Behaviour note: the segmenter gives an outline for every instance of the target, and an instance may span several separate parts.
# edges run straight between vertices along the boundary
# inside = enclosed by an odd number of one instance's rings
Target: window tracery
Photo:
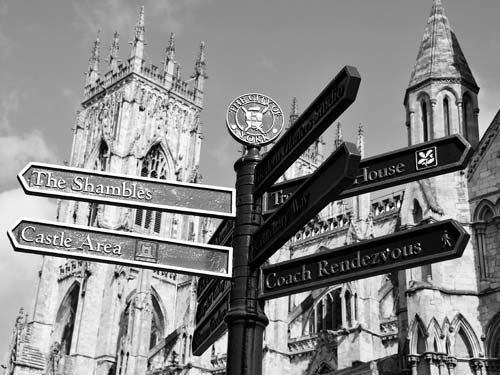
[[[161,179],[166,180],[169,174],[169,168],[166,156],[161,146],[157,144],[150,150],[143,160],[141,168],[141,176],[144,177]],[[162,212],[147,209],[145,210],[137,209],[135,216],[135,225],[156,233],[160,233],[163,216]]]

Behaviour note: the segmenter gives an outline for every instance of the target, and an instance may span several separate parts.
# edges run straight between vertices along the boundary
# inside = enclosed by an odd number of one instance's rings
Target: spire
[[[195,76],[196,78],[200,77],[207,78],[206,72],[205,51],[205,43],[202,41],[200,45],[200,50],[198,58],[195,64]]]
[[[455,35],[444,12],[444,10],[441,0],[434,0],[430,15],[425,29],[424,34],[418,53],[416,63],[411,74],[409,85],[410,88],[429,79],[444,78],[452,78],[459,79],[473,89],[477,89],[477,85]]]
[[[135,27],[135,32],[133,41],[131,42],[132,46],[131,55],[131,59],[134,59],[133,64],[134,70],[140,70],[142,63],[143,58],[145,41],[144,37],[145,33],[144,18],[144,6],[141,7],[138,20]]]
[[[299,116],[298,113],[298,109],[297,98],[295,97],[293,97],[292,101],[291,110],[289,118],[289,127],[295,123],[295,122]]]
[[[91,51],[91,58],[90,56],[86,80],[86,85],[90,85],[95,84],[99,77],[99,73],[100,49],[100,40],[99,38],[100,30],[98,30],[97,36]]]
[[[335,139],[334,144],[335,149],[336,149],[343,143],[342,128],[342,127],[340,122],[337,122],[337,126]]]
[[[358,132],[356,145],[361,156],[362,159],[365,155],[364,133],[364,129],[362,124],[360,121],[358,128]]]
[[[165,52],[165,56],[163,64],[163,74],[165,78],[165,83],[167,87],[171,87],[173,78],[175,74],[176,67],[175,56],[175,36],[173,32],[171,32],[169,42],[166,48]]]
[[[118,67],[119,57],[119,35],[117,31],[115,31],[112,44],[111,44],[109,57],[108,60],[110,67],[113,72],[117,71]]]
[[[201,105],[202,105],[203,101],[204,85],[205,81],[208,77],[206,73],[205,43],[202,41],[200,45],[200,49],[198,57],[195,64],[195,74],[190,78],[195,78],[194,89],[195,87],[195,101]]]
[[[166,49],[166,61],[173,61],[175,58],[175,35],[172,31],[170,35],[169,43]]]

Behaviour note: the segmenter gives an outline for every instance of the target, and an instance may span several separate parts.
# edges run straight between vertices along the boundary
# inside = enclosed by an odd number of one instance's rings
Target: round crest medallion
[[[271,98],[265,95],[256,93],[250,93],[239,96],[228,107],[226,118],[226,124],[232,136],[240,143],[251,145],[264,145],[269,143],[278,137],[283,128],[284,122],[283,112],[278,104]]]

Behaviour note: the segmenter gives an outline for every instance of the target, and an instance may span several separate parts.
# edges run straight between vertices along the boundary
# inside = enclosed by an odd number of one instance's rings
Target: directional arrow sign
[[[118,231],[52,222],[43,221],[39,222],[29,219],[22,219],[15,227],[7,233],[15,251],[73,258],[154,269],[197,275],[208,275],[227,278],[232,276],[232,248],[185,241],[167,239]]]
[[[355,177],[359,166],[360,155],[355,145],[351,143],[345,142],[304,182],[290,199],[262,225],[253,237],[252,252],[252,266],[259,266],[273,254],[313,217],[330,202],[347,186],[351,184]]]
[[[218,300],[217,304],[210,315],[207,316],[205,320],[197,324],[193,335],[192,346],[193,354],[198,356],[204,353],[227,329],[225,322],[225,318],[229,309],[229,298],[223,298]]]
[[[216,279],[205,276],[199,278],[197,289],[196,327],[192,345],[193,355],[200,355],[222,335],[227,329],[223,318],[218,318],[222,313],[225,317],[225,313],[220,310],[226,310],[229,303],[229,296],[231,285],[230,280]],[[230,219],[224,219],[212,236],[208,243],[218,245],[227,246],[231,244],[234,227],[234,220]]]
[[[356,68],[351,66],[345,66],[302,114],[257,165],[255,172],[255,187],[254,194],[258,195],[263,193],[273,183],[288,169],[326,129],[337,118],[355,101],[361,78]]]
[[[338,195],[334,200],[339,200],[361,194],[413,181],[459,170],[465,168],[473,152],[472,146],[460,135],[456,134],[405,148],[361,160],[356,178],[352,185]],[[302,177],[272,186],[265,196],[264,214],[269,214],[282,205],[308,177]]]
[[[156,210],[222,218],[235,216],[235,189],[190,183],[170,181],[88,170],[77,168],[37,163],[30,163],[19,173],[18,178],[26,194],[104,203],[145,209],[150,208]]]
[[[423,265],[460,257],[465,249],[470,236],[456,221],[451,219],[422,226],[335,249],[321,248],[319,253],[268,266],[262,267],[261,272],[259,297],[265,299],[269,299],[327,286]]]

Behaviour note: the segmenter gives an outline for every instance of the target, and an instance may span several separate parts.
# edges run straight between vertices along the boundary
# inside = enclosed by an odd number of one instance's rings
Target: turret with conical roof
[[[434,0],[414,67],[411,73],[409,85],[406,91],[404,102],[407,112],[408,142],[413,144],[457,133],[464,135],[472,145],[476,145],[478,141],[477,104],[477,94],[479,89],[448,19],[445,15],[442,0]]]

